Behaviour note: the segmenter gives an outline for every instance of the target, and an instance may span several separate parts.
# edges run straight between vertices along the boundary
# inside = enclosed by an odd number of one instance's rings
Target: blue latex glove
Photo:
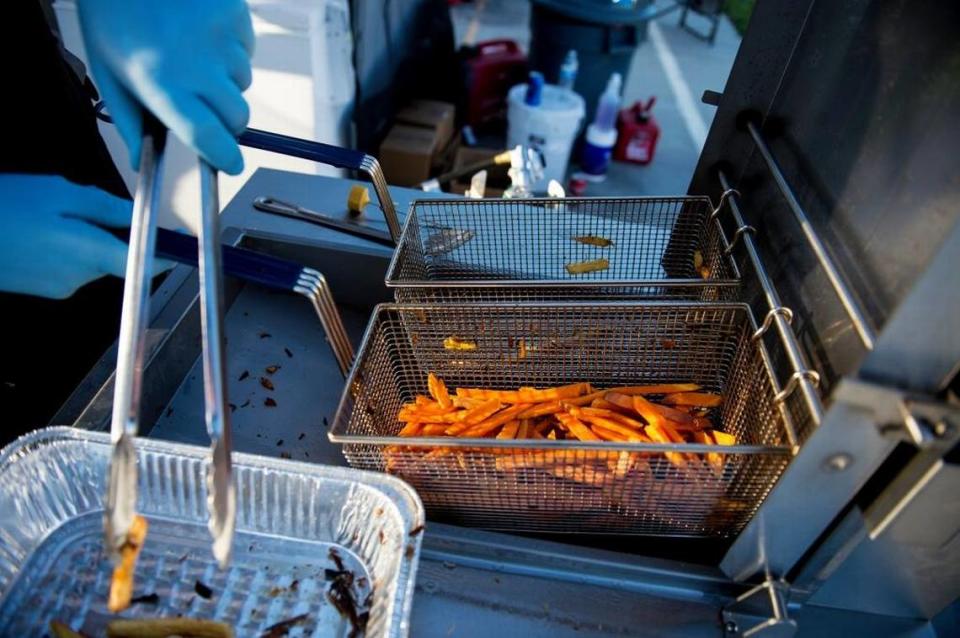
[[[60,176],[46,175],[0,174],[0,290],[54,298],[68,298],[82,285],[106,275],[124,276],[128,244],[90,222],[110,227],[123,228],[130,226],[132,207],[131,201],[116,197],[92,186],[77,185]]]
[[[183,142],[191,147],[217,169],[234,175],[242,171],[243,161],[235,136],[245,128],[249,119],[249,108],[242,94],[252,81],[251,62],[254,38],[249,10],[243,0],[78,0],[79,18],[91,70],[111,116],[128,148],[134,169],[138,169],[142,132],[140,104],[144,105]]]

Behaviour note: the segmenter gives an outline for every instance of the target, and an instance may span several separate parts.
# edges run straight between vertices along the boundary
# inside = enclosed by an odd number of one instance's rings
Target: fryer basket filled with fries
[[[708,197],[636,197],[496,200],[426,200],[414,202],[386,278],[387,287],[393,288],[397,302],[426,303],[445,301],[468,302],[489,301],[626,300],[665,298],[704,301],[736,301],[740,274],[727,253],[728,244]]]
[[[750,338],[756,326],[746,305],[663,301],[655,302],[381,305],[373,315],[330,432],[352,466],[394,473],[414,485],[433,519],[486,528],[523,531],[692,536],[733,536],[747,523],[792,457],[796,444],[790,399],[778,404],[769,359],[761,341]]]

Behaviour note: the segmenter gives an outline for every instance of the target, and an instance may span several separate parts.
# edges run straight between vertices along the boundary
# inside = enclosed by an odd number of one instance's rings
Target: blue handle
[[[340,168],[352,170],[363,170],[363,161],[366,155],[362,152],[303,139],[255,129],[247,129],[239,136],[238,140],[241,145],[309,160]]]
[[[294,291],[304,267],[293,262],[250,250],[227,245],[222,245],[223,267],[225,274],[250,282],[285,291]],[[156,249],[157,256],[191,266],[198,267],[197,248],[197,238],[161,228],[157,232]]]

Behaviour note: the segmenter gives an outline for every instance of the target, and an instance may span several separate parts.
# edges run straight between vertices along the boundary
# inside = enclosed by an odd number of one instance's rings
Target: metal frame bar
[[[876,335],[859,303],[832,259],[827,248],[813,227],[777,163],[759,129],[753,122],[747,122],[746,127],[778,188],[800,226],[807,241],[850,319],[865,348],[873,350],[876,340]]]

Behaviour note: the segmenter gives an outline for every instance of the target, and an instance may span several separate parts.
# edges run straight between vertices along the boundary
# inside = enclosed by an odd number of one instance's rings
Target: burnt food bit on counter
[[[249,371],[245,370],[239,375],[238,381],[242,381],[248,378],[250,375]]]
[[[283,445],[284,441],[284,439],[278,439],[276,442],[276,446],[279,447]]]
[[[291,350],[290,349],[285,347],[284,350],[285,353],[288,358],[293,358],[293,354]]]
[[[248,398],[244,403],[239,406],[242,408],[244,408],[250,405],[251,402]]]
[[[298,440],[302,440],[305,438],[306,434],[303,432],[301,432],[298,436]]]
[[[265,371],[268,375],[272,375],[276,373],[281,367],[280,365],[273,364],[275,365],[266,366]]]
[[[260,635],[260,638],[281,638],[288,635],[290,630],[296,626],[304,622],[308,619],[309,615],[305,613],[300,615],[284,620],[267,627],[265,632]]]
[[[288,452],[287,451],[283,451],[278,455],[283,459],[292,459],[292,455]]]
[[[260,332],[259,334],[259,338],[262,339],[270,338],[272,336],[270,333],[266,332]]]
[[[156,592],[134,597],[131,600],[131,605],[139,603],[153,605],[159,605],[159,596]]]
[[[268,390],[273,391],[275,388],[271,380],[265,377],[260,377],[260,382],[261,386]]]
[[[276,407],[277,403],[274,399],[270,397],[266,397],[264,400],[264,406],[269,407]]]
[[[203,599],[210,599],[213,595],[213,591],[210,587],[198,580],[195,583],[194,591]]]

